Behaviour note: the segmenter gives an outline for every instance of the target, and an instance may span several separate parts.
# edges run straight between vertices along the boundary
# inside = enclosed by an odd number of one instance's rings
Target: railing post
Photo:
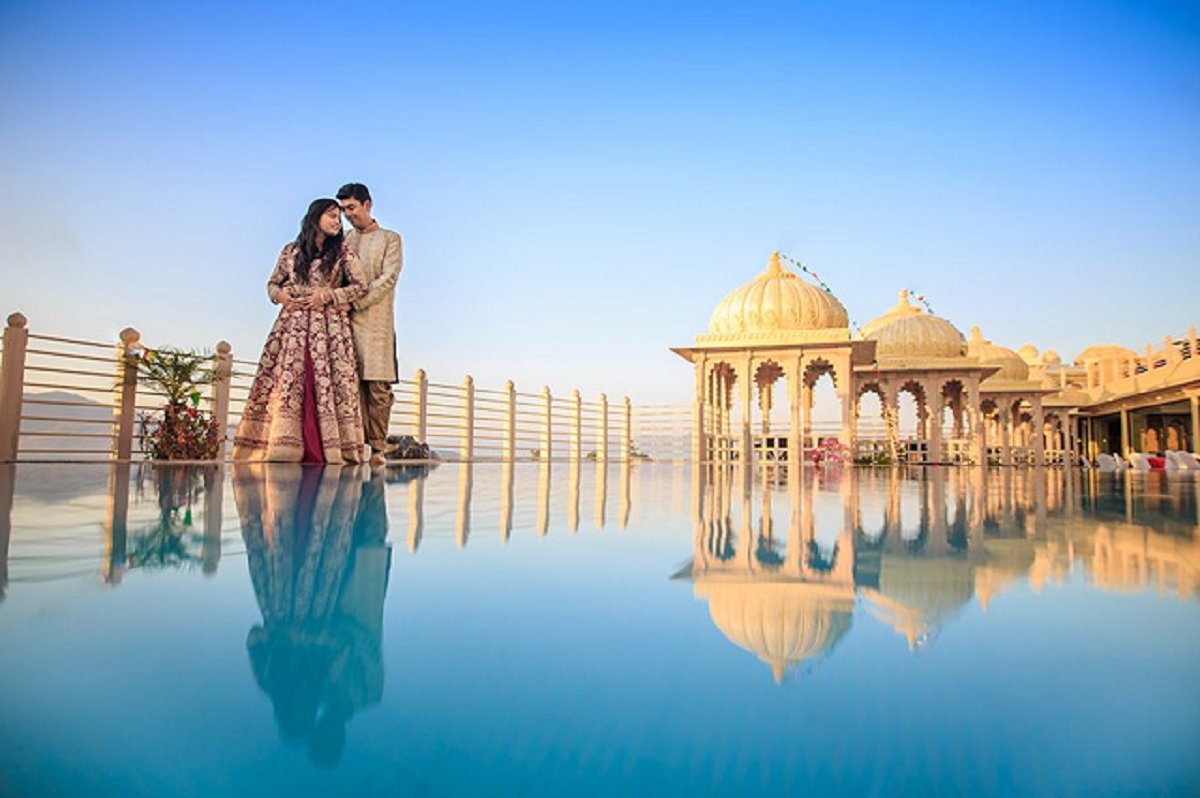
[[[125,328],[120,334],[120,343],[118,347],[118,393],[115,408],[115,435],[114,439],[115,459],[119,461],[127,461],[131,458],[134,429],[138,366],[140,354],[140,334],[135,328]]]
[[[20,422],[23,400],[23,383],[28,339],[27,318],[19,312],[9,315],[3,337],[3,353],[0,365],[0,462],[15,462],[19,447]]]
[[[231,345],[226,340],[217,342],[213,368],[216,379],[212,388],[212,412],[221,435],[221,441],[215,457],[219,461],[225,460],[228,437],[230,394],[230,386],[233,364]]]
[[[552,455],[551,442],[552,420],[552,397],[551,392],[548,386],[543,386],[543,424],[541,432],[541,442],[540,457],[548,462]]]
[[[512,462],[515,458],[516,420],[516,407],[515,386],[512,380],[507,380],[505,387],[506,398],[505,411],[504,446],[503,459],[507,462]]]
[[[428,381],[425,369],[417,369],[414,376],[416,382],[412,432],[413,436],[418,443],[426,443],[427,421]]]
[[[599,411],[596,444],[597,447],[596,456],[597,461],[607,460],[608,436],[608,404],[606,394],[601,393],[599,399]]]
[[[631,459],[633,448],[632,425],[632,406],[630,398],[627,396],[623,398],[624,407],[623,412],[623,419],[621,452],[620,461],[627,461]]]
[[[473,439],[474,419],[474,386],[472,377],[468,375],[464,378],[463,389],[460,446],[462,458],[468,462],[474,457]]]
[[[581,453],[581,427],[582,421],[581,398],[578,389],[573,389],[571,396],[571,419],[570,442],[570,459],[574,462],[580,461]]]

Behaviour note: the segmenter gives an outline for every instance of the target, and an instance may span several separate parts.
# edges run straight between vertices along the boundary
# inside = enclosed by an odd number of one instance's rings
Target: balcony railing
[[[411,378],[398,381],[389,429],[392,434],[409,435],[426,444],[444,460],[619,460],[631,458],[690,459],[691,408],[683,405],[636,405],[627,397],[613,401],[605,394],[585,400],[576,389],[556,394],[547,386],[538,391],[518,390],[511,380],[499,389],[476,386],[469,375],[457,384],[431,381],[423,368]],[[149,457],[140,433],[146,420],[164,405],[167,398],[138,383],[133,349],[147,348],[134,328],[125,329],[116,343],[101,343],[30,332],[24,315],[9,315],[0,352],[0,462],[44,460],[135,460]],[[201,407],[213,413],[228,436],[221,457],[225,458],[243,410],[258,363],[234,358],[230,346],[222,340],[213,349],[214,366],[230,376],[212,387]]]

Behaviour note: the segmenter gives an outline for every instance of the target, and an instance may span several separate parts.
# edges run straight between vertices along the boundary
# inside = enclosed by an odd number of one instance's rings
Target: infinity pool
[[[429,470],[275,467],[184,469],[32,464],[0,469],[0,796],[659,796],[1200,795],[1200,487],[1195,479],[1011,470],[865,470],[744,473],[641,461],[630,464],[445,464]]]

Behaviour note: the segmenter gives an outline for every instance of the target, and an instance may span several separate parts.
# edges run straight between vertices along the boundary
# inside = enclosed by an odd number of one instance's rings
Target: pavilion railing
[[[689,459],[691,411],[686,405],[634,405],[627,396],[615,401],[604,394],[585,400],[577,390],[558,395],[545,386],[538,392],[519,391],[511,381],[499,389],[477,387],[470,375],[457,384],[431,381],[422,368],[411,378],[398,381],[389,429],[392,434],[409,434],[446,460],[620,460],[630,458]],[[115,344],[30,333],[25,317],[16,312],[9,317],[0,354],[0,462],[40,460],[131,460],[149,456],[142,432],[146,421],[165,404],[166,397],[138,383],[135,352],[145,347],[136,329],[125,329]],[[214,366],[230,377],[213,385],[201,408],[213,413],[228,434],[221,457],[228,457],[230,444],[245,405],[258,363],[234,358],[229,344],[221,341],[213,349]]]

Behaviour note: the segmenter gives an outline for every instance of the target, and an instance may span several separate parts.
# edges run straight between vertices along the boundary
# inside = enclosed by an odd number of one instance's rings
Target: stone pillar
[[[135,422],[135,418],[138,365],[141,347],[140,342],[140,333],[134,328],[125,328],[120,335],[121,342],[118,347],[118,401],[115,408],[115,424],[114,455],[118,461],[128,461],[131,456]]]
[[[1120,452],[1123,459],[1128,460],[1131,451],[1129,413],[1126,409],[1119,410],[1120,424],[1120,430],[1121,438],[1118,451]]]
[[[24,386],[23,382],[28,338],[27,318],[19,313],[13,313],[8,318],[3,337],[3,351],[0,366],[0,462],[12,462],[16,460],[19,447],[20,418],[22,410]]]
[[[597,422],[596,455],[596,460],[597,464],[606,462],[608,458],[608,447],[609,443],[608,438],[608,401],[605,393],[601,393],[599,397],[599,413]]]
[[[814,401],[812,385],[804,381],[803,371],[801,374],[801,405],[803,412],[803,417],[801,435],[801,442],[802,450],[814,446],[815,442],[812,438],[812,414]]]
[[[855,407],[852,374],[849,357],[845,357],[838,365],[841,370],[840,386],[837,391],[841,406],[842,415],[839,436],[839,441],[852,456],[855,448],[855,434],[854,415]]]
[[[789,472],[793,479],[799,480],[803,463],[802,422],[801,414],[802,382],[802,358],[798,355],[792,362],[792,370],[784,376],[787,381],[789,404],[788,451]]]
[[[548,386],[544,386],[542,393],[543,416],[541,430],[541,443],[539,454],[541,461],[548,463],[552,455],[552,395]]]
[[[428,380],[425,369],[417,369],[414,376],[415,389],[412,424],[412,434],[418,443],[425,443],[427,434]]]
[[[515,386],[512,380],[507,380],[505,387],[504,435],[503,444],[503,453],[502,458],[504,462],[511,463],[515,458],[516,432],[516,407]]]
[[[631,400],[626,395],[623,400],[622,436],[620,462],[628,462],[631,458],[633,450],[632,421],[632,407]]]
[[[1034,464],[1040,467],[1045,465],[1045,422],[1041,396],[1036,396],[1031,399],[1032,407],[1032,423],[1034,431]]]
[[[707,389],[709,384],[708,371],[708,359],[703,357],[696,362],[696,394],[691,399],[691,462],[697,463],[708,459],[708,435],[704,426],[708,424],[709,414],[704,407],[710,393]]]
[[[944,458],[941,451],[942,441],[943,399],[940,388],[936,380],[930,382],[926,390],[927,402],[930,412],[928,423],[928,431],[929,461],[935,463],[943,462]]]
[[[233,361],[230,344],[224,340],[217,342],[213,369],[217,378],[212,387],[212,412],[221,436],[221,441],[215,458],[219,461],[225,460],[229,431],[230,382],[233,369]]]
[[[754,381],[752,377],[753,360],[751,354],[742,359],[742,413],[740,437],[741,450],[740,454],[741,462],[748,467],[753,464],[754,460],[752,433],[752,413]]]
[[[1012,454],[1013,412],[1013,401],[1007,398],[1000,410],[999,419],[1001,430],[1001,463],[1006,466],[1011,466],[1013,462]]]
[[[569,446],[569,457],[571,461],[578,461],[581,456],[581,397],[577,388],[571,392]]]
[[[461,457],[465,460],[473,460],[474,452],[474,419],[475,415],[474,400],[474,385],[472,376],[468,375],[464,378],[462,394],[462,411],[460,425],[460,445]]]

